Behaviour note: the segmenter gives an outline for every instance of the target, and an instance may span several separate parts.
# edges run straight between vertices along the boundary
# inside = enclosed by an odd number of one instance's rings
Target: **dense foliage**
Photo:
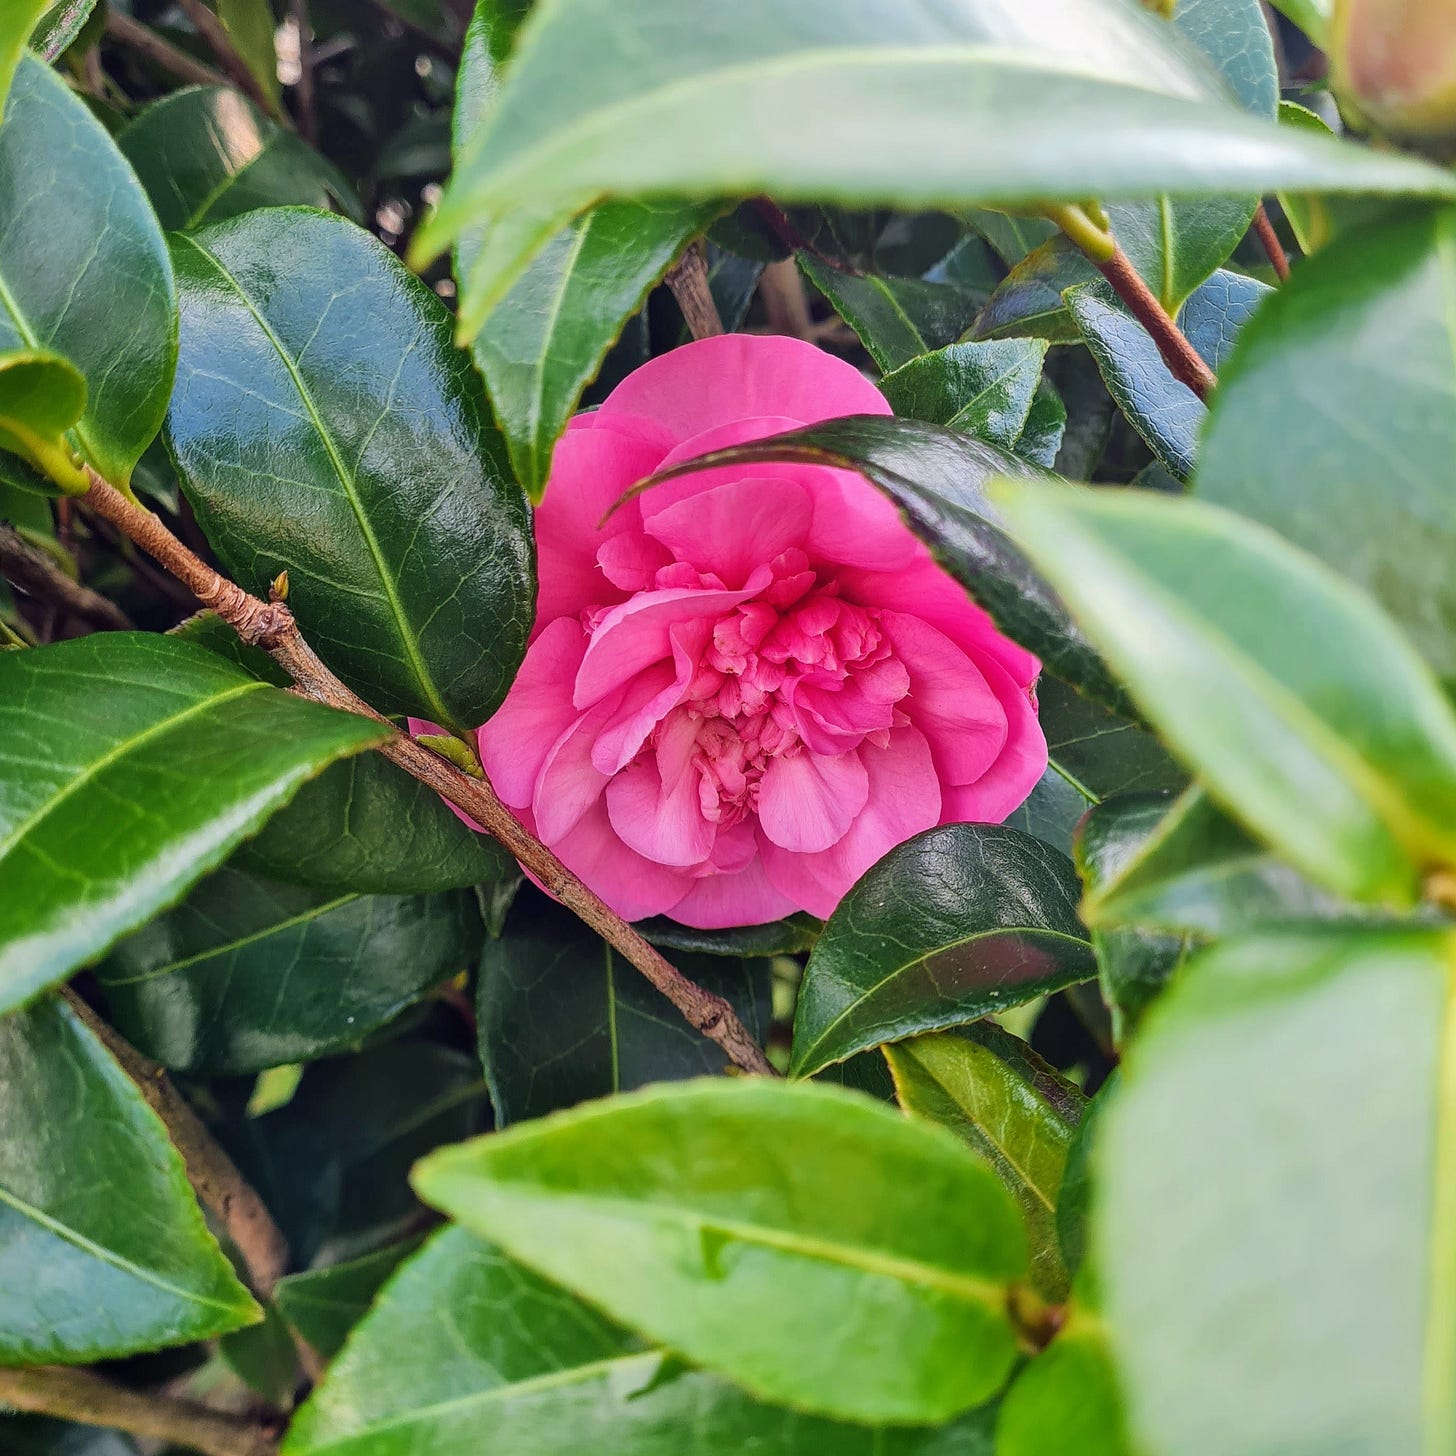
[[[11,0],[0,9],[0,1414],[0,1452],[34,1456],[546,1456],[1445,1456],[1456,1451],[1456,290],[1456,6],[1449,0],[629,0]]]

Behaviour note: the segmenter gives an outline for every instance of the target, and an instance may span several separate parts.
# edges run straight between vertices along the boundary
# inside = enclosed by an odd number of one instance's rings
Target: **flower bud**
[[[1331,32],[1330,54],[1334,87],[1343,104],[1380,131],[1396,137],[1437,141],[1456,140],[1456,0],[1336,0]]]

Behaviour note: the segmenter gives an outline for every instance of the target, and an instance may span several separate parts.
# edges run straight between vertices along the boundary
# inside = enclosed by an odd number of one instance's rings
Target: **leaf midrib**
[[[184,239],[220,274],[248,310],[287,371],[322,444],[353,513],[384,592],[401,643],[435,721],[449,725],[455,717],[445,705],[425,663],[420,645],[403,609],[396,582],[389,568],[359,495],[353,474],[348,470],[308,388],[290,354],[240,282],[220,260],[189,235]]]
[[[0,1185],[0,1201],[80,1251],[160,1290],[196,1304],[232,1315],[239,1313],[239,1307],[174,1284],[153,1271],[136,1264],[122,1255],[99,1244]]]
[[[45,801],[0,844],[0,864],[42,822],[63,803],[107,768],[125,758],[151,740],[170,732],[181,724],[249,693],[270,688],[269,684],[259,681],[249,681],[220,693],[211,695],[127,738],[88,764],[56,793]]]

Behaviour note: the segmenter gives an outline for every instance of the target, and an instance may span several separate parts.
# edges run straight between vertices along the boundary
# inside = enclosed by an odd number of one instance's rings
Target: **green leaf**
[[[0,1416],[0,1442],[9,1456],[138,1456],[137,1449],[130,1438],[118,1432],[41,1417],[25,1416]]]
[[[1086,1101],[1078,1089],[1058,1075],[1024,1043],[992,1023],[981,1022],[954,1032],[919,1037],[884,1048],[902,1108],[951,1128],[990,1163],[1018,1205],[1025,1220],[1031,1252],[1031,1282],[1042,1297],[1054,1302],[1066,1299],[1069,1276],[1059,1248],[1055,1214],[1066,1161]]]
[[[533,1118],[591,1099],[661,1081],[675,1081],[724,1071],[729,1064],[722,1050],[683,1020],[648,981],[600,938],[563,913],[529,930],[487,943],[479,971],[477,995],[480,1050],[498,1126]],[[748,962],[713,956],[677,955],[673,963],[696,984],[729,1000],[757,1040],[763,1039],[771,1019],[771,973],[767,960]]]
[[[1149,1020],[1099,1133],[1095,1253],[1106,1317],[1139,1448],[1184,1456],[1330,1456],[1419,1456],[1456,1447],[1456,1260],[1449,1235],[1456,1212],[1456,1094],[1453,1090],[1453,943],[1449,929],[1277,933],[1223,944],[1195,959]]]
[[[1158,933],[1163,928],[1126,928],[1118,924],[1094,924],[1085,908],[1134,860],[1170,809],[1169,800],[1163,795],[1129,794],[1110,799],[1093,808],[1077,830],[1075,860],[1086,889],[1083,916],[1092,927],[1092,937],[1098,960],[1103,1000],[1112,1012],[1114,1038],[1118,1046],[1125,1045],[1146,1011],[1188,954],[1189,942],[1180,928],[1176,933]]]
[[[609,203],[573,221],[543,248],[472,341],[471,353],[485,380],[518,479],[534,501],[540,501],[546,486],[554,444],[626,323],[689,240],[723,210],[716,205],[661,201]],[[454,129],[455,154],[463,154],[482,124],[498,84],[497,72],[521,14],[515,6],[501,7],[494,2],[479,7],[469,30],[459,73]],[[480,238],[466,234],[456,251],[456,272],[464,284],[480,251]]]
[[[145,634],[107,633],[0,657],[0,881],[0,1009],[20,1005],[171,903],[325,764],[381,741],[380,725],[305,701],[254,679],[196,646]]]
[[[1149,732],[1077,693],[1057,679],[1044,673],[1037,684],[1038,716],[1048,746],[1048,769],[1027,802],[1006,819],[1009,825],[1034,835],[1064,853],[1071,853],[1074,829],[1088,809],[1110,796],[1139,792],[1173,791],[1182,788],[1188,777]]]
[[[1075,914],[1079,888],[1071,862],[1037,839],[1001,825],[951,824],[926,831],[892,850],[857,882],[830,917],[806,967],[796,1010],[791,1075],[802,1078],[862,1050],[929,1031],[964,1024],[1096,975],[1089,937]]]
[[[1046,345],[1038,340],[1014,340],[958,343],[911,361],[882,378],[881,387],[897,415],[955,429],[1014,451],[1023,434],[1041,379]]]
[[[1066,407],[1055,386],[1043,376],[1034,395],[1022,433],[1014,447],[1014,453],[1033,464],[1049,470],[1055,465],[1067,431],[1068,419]]]
[[[466,316],[483,318],[537,246],[569,218],[606,195],[766,195],[919,208],[987,204],[1015,209],[1100,196],[1129,200],[1175,193],[1252,195],[1281,186],[1452,195],[1456,182],[1434,169],[1284,130],[1242,111],[1158,21],[1114,0],[1075,0],[1053,6],[994,0],[909,12],[894,0],[864,0],[851,8],[822,0],[797,8],[794,26],[785,27],[777,0],[745,0],[707,29],[669,0],[647,0],[626,27],[616,11],[585,0],[560,0],[524,33],[485,129],[458,167],[439,209],[416,236],[417,262],[441,251],[467,228],[510,216],[510,236],[478,263],[465,290]],[[934,138],[934,144],[907,146],[905,138]],[[1108,142],[1136,134],[1137,146]]]
[[[183,316],[178,385],[168,417],[168,435],[188,497],[224,565],[241,584],[260,591],[287,568],[290,605],[310,642],[336,672],[383,712],[412,713],[456,731],[474,730],[499,704],[522,657],[533,606],[533,553],[525,499],[511,479],[475,371],[450,343],[448,314],[436,296],[372,237],[342,219],[300,208],[258,211],[174,240]]]
[[[1119,300],[1105,279],[1068,290],[1065,302],[1115,401],[1157,458],[1177,481],[1186,481],[1194,470],[1200,430],[1209,411],[1189,387],[1173,376],[1150,335]],[[1211,369],[1218,372],[1240,328],[1273,290],[1252,279],[1220,269],[1192,295],[1178,317],[1178,325]]]
[[[209,1075],[237,1074],[306,1060],[357,1043],[441,982],[467,968],[479,951],[483,933],[475,897],[463,889],[432,896],[338,894],[279,884],[226,867],[195,886],[185,901],[118,944],[97,970],[116,1024],[128,1039],[166,1066]]]
[[[86,381],[71,362],[48,350],[24,348],[0,352],[0,449],[9,450],[63,481],[75,474],[64,435],[77,424],[85,409]]]
[[[1179,32],[1212,61],[1243,107],[1254,115],[1274,117],[1279,103],[1279,78],[1270,31],[1260,0],[1179,0],[1172,12],[1173,23]]]
[[[355,188],[332,164],[234,90],[216,87],[195,87],[177,91],[150,105],[118,135],[117,145],[137,173],[164,229],[189,231],[264,206],[302,204],[320,208],[335,206],[358,221],[361,213]]]
[[[1217,808],[1202,789],[1194,787],[1174,803],[1133,797],[1096,813],[1088,823],[1120,838],[1126,835],[1128,849],[1106,875],[1090,881],[1082,910],[1095,932],[1130,924],[1171,933],[1223,938],[1281,924],[1330,919],[1370,921],[1371,910],[1346,903],[1325,892],[1271,854]]]
[[[707,453],[662,472],[646,484],[714,466],[784,460],[856,470],[895,502],[909,528],[926,544],[931,554],[992,617],[1003,632],[1037,654],[1050,671],[1115,707],[1125,707],[1126,697],[1057,596],[1010,538],[983,489],[992,478],[1046,478],[1020,459],[954,430],[915,421],[874,416],[852,416]]]
[[[253,1322],[262,1316],[208,1231],[191,1193],[180,1157],[140,1092],[68,1006],[52,998],[0,1020],[0,1281],[6,1293],[0,1304],[0,1364],[82,1363],[211,1337]]]
[[[278,1310],[298,1334],[324,1358],[330,1361],[342,1348],[350,1331],[368,1312],[376,1295],[403,1261],[417,1250],[422,1240],[418,1237],[392,1244],[357,1259],[286,1276],[275,1285],[275,1299]]]
[[[291,1406],[295,1395],[299,1365],[298,1353],[291,1332],[275,1306],[270,1303],[264,1306],[262,1322],[228,1334],[219,1341],[217,1352],[222,1364],[248,1388],[274,1408],[287,1409]]]
[[[393,1279],[317,1392],[296,1418],[284,1448],[286,1456],[399,1456],[414,1450],[437,1456],[476,1456],[486,1450],[504,1453],[591,1452],[595,1456],[682,1456],[687,1441],[695,1452],[753,1452],[755,1456],[991,1456],[989,1416],[977,1411],[940,1430],[850,1426],[762,1404],[716,1375],[689,1367],[635,1339],[460,1228],[443,1230]]]
[[[434,791],[378,755],[366,755],[335,764],[300,790],[295,799],[237,852],[239,865],[277,879],[324,890],[390,895],[429,893],[504,880],[515,873],[514,864],[496,841],[467,827]]]
[[[321,1266],[350,1261],[419,1230],[424,1214],[407,1181],[412,1164],[433,1149],[471,1136],[490,1123],[486,1092],[477,1057],[438,1042],[403,1039],[372,1045],[351,1056],[325,1059],[308,1064],[289,1102],[259,1117],[248,1117],[223,1129],[228,1149],[280,1224],[297,1266]]]
[[[5,101],[10,89],[13,76],[32,34],[46,19],[51,8],[51,0],[12,0],[0,17],[0,113],[4,110]]]
[[[995,1436],[997,1456],[1137,1456],[1127,1431],[1126,1415],[1104,1328],[1095,1314],[1075,1303],[1051,1346],[1034,1358],[1014,1381],[1000,1407]]]
[[[30,45],[48,62],[53,62],[77,39],[96,7],[97,0],[56,0],[53,4],[37,6],[43,13],[30,38]]]
[[[1146,492],[1034,487],[1019,483],[997,495],[1020,544],[1058,586],[1170,746],[1200,772],[1215,800],[1316,882],[1347,898],[1400,905],[1416,901],[1425,869],[1456,858],[1456,717],[1422,662],[1381,611],[1319,563],[1250,522],[1207,505]]]
[[[276,25],[270,0],[215,0],[217,12],[234,46],[276,112],[278,105],[279,89],[275,35]]]
[[[636,927],[650,942],[661,947],[715,956],[753,957],[795,955],[811,949],[822,928],[822,922],[804,912],[798,912],[779,921],[757,926],[715,930],[704,930],[681,925],[663,916],[637,922]]]
[[[1269,525],[1369,590],[1409,633],[1416,645],[1444,678],[1456,678],[1456,586],[1448,567],[1456,548],[1456,498],[1447,486],[1448,463],[1456,449],[1456,413],[1450,406],[1456,383],[1456,319],[1447,306],[1456,279],[1456,209],[1404,213],[1337,239],[1311,257],[1251,324],[1223,375],[1205,437],[1197,494]]]
[[[1317,46],[1323,47],[1327,40],[1334,0],[1272,0],[1274,7],[1292,21]]]
[[[22,56],[0,127],[0,214],[8,223],[0,237],[0,350],[48,350],[70,361],[86,379],[86,408],[67,438],[106,479],[122,487],[163,421],[176,358],[176,321],[172,272],[162,234],[146,198],[112,140],[81,99],[34,56]],[[28,466],[0,459],[0,473],[35,487],[40,482]]]
[[[1009,1372],[1016,1348],[1005,1310],[1006,1286],[1025,1270],[1026,1247],[1017,1212],[993,1173],[945,1131],[838,1088],[751,1078],[682,1084],[620,1096],[435,1154],[416,1167],[415,1182],[422,1196],[527,1265],[694,1363],[726,1376],[761,1398],[858,1422],[924,1423],[946,1419],[995,1395]],[[897,1358],[886,1362],[881,1341],[893,1329]]]
[[[968,330],[983,299],[958,287],[908,278],[888,278],[872,274],[858,274],[838,269],[805,252],[796,256],[799,269],[853,329],[881,371],[894,371],[920,356],[953,342]]]

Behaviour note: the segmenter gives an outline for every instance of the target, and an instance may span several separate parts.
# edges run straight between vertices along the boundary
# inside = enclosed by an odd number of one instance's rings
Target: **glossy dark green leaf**
[[[359,198],[345,176],[293,133],[266,116],[236,91],[219,87],[192,87],[171,94],[147,107],[118,137],[116,143],[137,174],[164,228],[187,231],[261,207],[291,204],[338,208],[359,220]]]
[[[1014,451],[1025,429],[1041,378],[1046,346],[1041,341],[1018,339],[955,344],[912,360],[884,377],[880,385],[897,415],[956,429]]]
[[[1035,838],[1006,826],[954,824],[928,830],[894,849],[867,872],[840,902],[811,954],[800,989],[794,1025],[792,1075],[802,1077],[869,1047],[934,1030],[964,1024],[1094,976],[1096,969],[1089,938],[1075,914],[1079,889],[1071,861]]]
[[[1447,306],[1456,273],[1456,210],[1407,212],[1335,240],[1307,262],[1252,323],[1222,377],[1196,483],[1199,495],[1268,524],[1370,591],[1402,625],[1443,678],[1456,677],[1456,584],[1448,567],[1456,548],[1456,498],[1447,486],[1448,464],[1456,448],[1456,413],[1449,407],[1456,374],[1456,323]]]
[[[145,196],[111,138],[78,97],[36,57],[22,57],[0,126],[0,214],[7,224],[0,236],[0,349],[48,349],[75,364],[87,382],[86,409],[68,439],[112,483],[126,485],[139,458],[160,428],[173,378],[177,338],[172,272],[162,234]],[[0,460],[0,472],[36,483],[28,467]]]
[[[1134,799],[1109,806],[1109,830],[1122,823],[1130,827],[1126,854],[1120,856],[1111,873],[1089,881],[1083,912],[1094,930],[1132,925],[1173,933],[1223,938],[1283,923],[1333,919],[1370,919],[1370,909],[1350,905],[1323,891],[1274,856],[1215,806],[1203,790],[1193,787],[1177,801]]]
[[[1007,268],[1013,267],[1057,232],[1057,226],[1042,216],[1026,216],[986,209],[970,209],[961,215],[986,241]]]
[[[1038,717],[1048,745],[1049,767],[1027,802],[1004,821],[1037,837],[1065,853],[1071,853],[1074,828],[1088,809],[1110,796],[1138,792],[1170,792],[1182,788],[1188,777],[1151,733],[1085,697],[1052,676],[1044,673],[1037,685]]]
[[[0,658],[0,874],[7,891],[0,899],[0,1008],[15,1007],[85,962],[177,898],[325,764],[380,741],[379,725],[315,705],[257,680],[193,645],[158,636],[109,632]]]
[[[77,38],[96,8],[97,0],[57,0],[48,6],[43,4],[37,7],[43,13],[30,38],[31,47],[40,53],[47,62],[56,60]]]
[[[1095,1313],[1075,1304],[1049,1348],[1033,1359],[1015,1379],[1001,1405],[995,1433],[996,1456],[1138,1456],[1128,1433],[1123,1402],[1103,1325]]]
[[[1258,526],[1210,506],[1149,492],[1039,488],[1019,483],[998,495],[1019,543],[1060,588],[1090,634],[1102,645],[1165,740],[1200,773],[1217,801],[1319,884],[1348,898],[1399,905],[1415,901],[1426,868],[1456,860],[1456,717],[1423,663],[1380,610],[1322,565]]]
[[[857,470],[895,502],[910,529],[923,540],[933,556],[994,619],[1003,632],[1038,654],[1049,670],[1116,707],[1125,707],[1125,695],[1048,583],[1031,568],[1025,554],[1013,544],[985,494],[984,486],[995,478],[1044,479],[1044,475],[1016,456],[953,430],[916,421],[873,416],[851,416],[709,453],[663,472],[656,480],[710,466],[785,460]]]
[[[1034,395],[1022,433],[1013,447],[1013,452],[1030,463],[1049,469],[1055,465],[1067,431],[1068,417],[1065,405],[1054,385],[1043,376]]]
[[[277,880],[338,892],[389,895],[428,893],[507,880],[516,873],[514,863],[493,839],[468,828],[434,792],[378,754],[366,754],[335,763],[300,788],[291,802],[270,818],[259,833],[240,847],[233,860],[238,866]],[[263,680],[286,686],[289,678],[265,652],[244,646],[230,627],[213,613],[205,612],[188,619],[170,634],[208,648]]]
[[[0,1020],[0,1283],[0,1362],[7,1364],[81,1363],[213,1336],[255,1322],[261,1315],[207,1229],[166,1131],[127,1076],[67,1005],[49,999]]]
[[[467,228],[494,221],[505,233],[464,290],[467,314],[483,318],[534,250],[572,216],[605,195],[754,195],[935,208],[955,203],[1028,207],[1093,195],[1127,199],[1177,193],[1252,195],[1279,186],[1451,194],[1456,183],[1432,169],[1286,130],[1243,112],[1173,33],[1119,0],[1049,4],[994,0],[909,11],[894,0],[862,0],[850,7],[824,0],[797,8],[795,25],[785,27],[777,0],[745,0],[708,28],[667,0],[637,6],[629,27],[615,8],[570,0],[551,6],[523,36],[486,128],[460,164],[438,211],[417,236],[417,259],[441,251]],[[1137,136],[1137,145],[1109,145],[1109,137]],[[936,139],[933,145],[906,146],[906,137]]]
[[[1057,1236],[1055,1211],[1068,1155],[1086,1099],[1025,1044],[992,1023],[983,1022],[952,1032],[918,1037],[884,1048],[902,1108],[951,1128],[990,1163],[1019,1206],[1026,1224],[1031,1257],[1031,1282],[1041,1296],[1056,1303],[1066,1298],[1069,1282]]]
[[[436,1042],[404,1039],[371,1046],[352,1056],[326,1059],[309,1064],[288,1104],[224,1129],[229,1150],[281,1225],[298,1267],[323,1266],[352,1260],[418,1231],[426,1215],[407,1184],[410,1167],[429,1151],[478,1133],[490,1121],[485,1085],[476,1056]]]
[[[460,1228],[441,1231],[392,1281],[317,1393],[297,1416],[284,1448],[286,1456],[400,1456],[427,1450],[431,1456],[477,1456],[483,1449],[502,1453],[591,1452],[593,1456],[684,1456],[686,1442],[701,1452],[753,1452],[757,1456],[990,1456],[990,1419],[979,1411],[938,1430],[850,1426],[762,1404],[716,1375],[687,1367],[629,1335]]]
[[[794,955],[810,949],[822,928],[822,922],[800,911],[780,921],[763,925],[719,930],[703,930],[678,924],[665,917],[657,917],[637,923],[637,928],[651,943],[665,948],[718,956],[744,957]]]
[[[262,210],[175,240],[183,320],[178,382],[168,417],[168,435],[188,497],[226,568],[247,587],[264,592],[279,571],[289,571],[289,601],[307,637],[329,664],[380,711],[414,714],[453,729],[474,729],[498,706],[519,664],[533,610],[532,549],[525,499],[509,475],[476,373],[450,342],[448,316],[438,298],[372,237],[340,218],[303,209]]]
[[[328,1361],[338,1354],[351,1330],[367,1313],[377,1294],[402,1262],[418,1249],[421,1239],[413,1238],[388,1245],[375,1252],[353,1260],[285,1276],[275,1287],[276,1306],[292,1328],[316,1351]]]
[[[264,1305],[264,1318],[261,1322],[227,1334],[218,1343],[217,1352],[222,1364],[251,1391],[276,1409],[288,1409],[292,1404],[298,1380],[299,1366],[298,1351],[290,1329],[274,1305],[270,1303]]]
[[[687,1083],[620,1096],[432,1155],[413,1175],[421,1195],[529,1266],[644,1334],[765,1399],[861,1422],[939,1422],[983,1402],[1000,1390],[1015,1354],[1005,1308],[1006,1286],[1026,1269],[1026,1241],[1015,1208],[993,1173],[950,1134],[865,1097],[825,1086],[740,1077]],[[893,1330],[897,1359],[881,1358],[885,1330]]]
[[[907,278],[888,278],[874,274],[858,274],[838,269],[807,253],[798,254],[799,270],[827,299],[844,320],[850,324],[879,368],[886,372],[899,369],[913,359],[950,343],[969,330],[982,299],[957,287]]]
[[[1453,946],[1449,929],[1294,932],[1226,942],[1194,959],[1147,1023],[1099,1132],[1099,1190],[1093,1254],[1136,1446],[1174,1456],[1421,1456],[1456,1446],[1456,1266],[1450,1234],[1456,1190],[1456,1093],[1452,1014]]]
[[[610,202],[574,221],[550,241],[502,301],[472,343],[473,356],[485,380],[519,482],[539,502],[547,482],[553,446],[624,325],[689,240],[722,209],[715,205],[665,201],[649,204]],[[456,152],[463,153],[483,120],[496,86],[496,71],[517,15],[503,18],[495,4],[479,9],[468,34],[459,77],[454,128]],[[456,249],[456,268],[463,282],[479,253],[479,241],[467,234]]]
[[[1122,1047],[1187,954],[1191,944],[1182,928],[1165,934],[1163,928],[1093,923],[1084,908],[1097,954],[1103,1000],[1112,1012],[1114,1039]],[[1134,861],[1170,810],[1171,802],[1165,795],[1129,794],[1107,800],[1092,809],[1077,830],[1075,860],[1085,886],[1084,902],[1094,899]]]
[[[225,867],[195,887],[186,900],[120,943],[97,969],[115,1022],[129,1040],[163,1064],[191,1072],[222,1076],[304,1061],[358,1042],[441,982],[468,967],[478,953],[484,934],[475,897],[464,889],[428,896],[366,895],[313,890],[278,883]]]
[[[1173,376],[1150,336],[1121,303],[1104,279],[1068,290],[1066,304],[1110,391],[1124,414],[1168,471],[1179,481],[1188,480],[1196,461],[1199,434],[1208,410],[1186,385]],[[1223,364],[1241,327],[1273,290],[1253,279],[1220,269],[1192,295],[1178,317],[1180,328],[1216,373]]]
[[[0,1447],[11,1456],[137,1456],[137,1448],[130,1438],[118,1432],[43,1417],[23,1416],[0,1416]]]
[[[675,1081],[724,1071],[728,1063],[722,1050],[690,1026],[643,976],[596,935],[565,914],[486,944],[477,982],[479,1045],[498,1125],[518,1122],[593,1099],[660,1081]],[[764,1040],[772,1014],[770,963],[679,953],[673,963],[697,984],[728,999],[758,1041]]]

